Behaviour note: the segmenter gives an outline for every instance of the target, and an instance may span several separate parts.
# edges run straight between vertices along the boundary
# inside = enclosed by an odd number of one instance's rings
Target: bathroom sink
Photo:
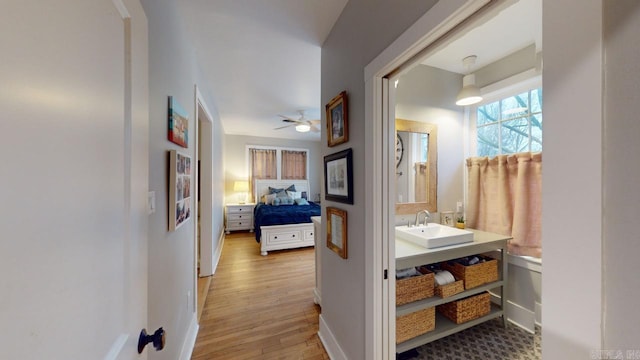
[[[428,223],[427,225],[411,226],[413,227],[403,226],[397,226],[395,229],[395,233],[396,237],[427,248],[433,248],[454,245],[473,241],[473,233],[469,231],[438,224],[434,223]]]

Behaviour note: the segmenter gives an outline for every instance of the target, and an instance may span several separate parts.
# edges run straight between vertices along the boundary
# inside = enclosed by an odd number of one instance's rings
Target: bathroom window
[[[496,101],[480,105],[476,109],[476,127],[477,155],[491,157],[502,154],[510,154],[529,151],[534,152],[542,151],[542,88],[540,87],[502,98]]]

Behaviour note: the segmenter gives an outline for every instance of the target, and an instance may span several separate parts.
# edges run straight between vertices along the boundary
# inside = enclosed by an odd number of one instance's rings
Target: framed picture
[[[192,166],[191,157],[175,150],[169,150],[169,230],[174,231],[180,227],[191,218],[192,192],[190,188],[191,184]]]
[[[440,214],[440,220],[442,225],[450,226],[454,226],[455,224],[454,214],[453,211],[442,211]]]
[[[343,258],[347,260],[347,212],[333,207],[327,207],[326,211],[327,219],[327,247],[329,248]]]
[[[326,112],[328,136],[327,135],[328,142],[328,146],[331,147],[348,141],[347,101],[347,96],[346,91],[343,91],[331,100],[326,106]]]
[[[168,96],[168,140],[188,149],[188,126],[189,122],[188,118],[188,114],[177,102],[172,96]]]
[[[353,204],[353,177],[352,150],[350,147],[349,149],[333,154],[324,157],[325,198],[327,200],[335,201],[344,203]]]

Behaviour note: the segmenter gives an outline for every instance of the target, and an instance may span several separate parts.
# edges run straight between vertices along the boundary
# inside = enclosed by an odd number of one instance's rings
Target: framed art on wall
[[[326,211],[327,219],[327,247],[329,248],[343,258],[347,260],[347,211],[332,207],[327,207]]]
[[[348,141],[347,97],[346,91],[343,91],[335,97],[326,105],[327,131],[328,146],[331,147]]]
[[[173,96],[168,96],[168,140],[188,149],[188,125],[189,123],[188,114],[176,101]]]
[[[180,227],[191,218],[191,190],[190,192],[192,168],[191,157],[175,150],[169,150],[169,230],[174,231]]]
[[[333,154],[324,157],[325,199],[344,203],[353,204],[353,177],[352,148]]]

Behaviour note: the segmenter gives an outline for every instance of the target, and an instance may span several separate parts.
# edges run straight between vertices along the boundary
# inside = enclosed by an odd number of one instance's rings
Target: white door
[[[0,359],[138,359],[136,348],[138,333],[146,323],[147,263],[146,189],[148,185],[147,25],[139,1],[101,0],[6,0],[0,18],[0,147],[2,160],[0,168],[0,340]]]

